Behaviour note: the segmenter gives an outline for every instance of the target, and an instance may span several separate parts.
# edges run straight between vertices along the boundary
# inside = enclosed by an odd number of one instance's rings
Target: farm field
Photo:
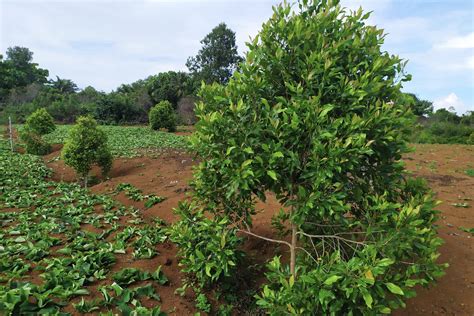
[[[61,144],[69,127],[61,126],[47,139],[55,144],[54,152],[40,159],[29,155],[10,154],[5,137],[0,144],[0,223],[2,228],[0,234],[0,292],[10,292],[1,299],[0,311],[18,300],[29,298],[28,303],[34,313],[42,309],[51,314],[55,311],[76,314],[87,311],[96,313],[110,310],[123,313],[135,304],[144,312],[191,315],[197,312],[191,292],[182,297],[173,293],[180,287],[181,275],[176,257],[176,247],[166,238],[166,226],[177,219],[171,210],[186,196],[192,176],[193,156],[184,151],[186,140],[184,136],[152,132],[142,127],[105,127],[115,159],[109,178],[96,180],[89,193],[75,184],[76,174],[59,159]],[[420,289],[417,297],[408,301],[406,309],[397,311],[395,315],[424,315],[429,314],[470,315],[474,314],[474,262],[473,235],[462,229],[474,227],[474,147],[457,145],[414,145],[415,151],[404,157],[407,169],[415,175],[426,179],[439,200],[443,201],[438,208],[441,212],[439,234],[445,240],[439,260],[450,265],[436,286],[428,290]],[[259,204],[254,223],[255,232],[268,237],[272,236],[270,220],[280,205],[270,197],[265,204]],[[246,237],[245,249],[249,256],[249,262],[260,263],[272,257],[275,246],[264,241]],[[245,278],[247,288],[256,290],[261,279],[250,276]],[[5,288],[8,280],[16,280],[9,288]],[[246,305],[237,306],[241,315]]]

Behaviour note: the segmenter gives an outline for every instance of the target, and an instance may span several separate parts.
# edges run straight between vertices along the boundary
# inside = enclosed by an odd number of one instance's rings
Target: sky
[[[71,79],[83,88],[89,85],[104,91],[111,91],[123,83],[130,83],[157,73],[170,70],[187,70],[185,63],[188,57],[196,54],[201,46],[200,40],[222,21],[236,32],[239,51],[243,54],[246,50],[245,42],[257,34],[261,26],[272,14],[272,6],[281,1],[273,0],[64,0],[0,0],[0,53],[4,54],[7,48],[13,46],[26,46],[34,52],[34,61],[50,71],[50,76]],[[406,71],[413,75],[413,80],[404,85],[404,91],[417,94],[420,98],[433,101],[435,108],[453,107],[458,115],[474,109],[474,0],[342,0],[342,4],[354,10],[360,6],[367,11],[373,11],[369,23],[384,29],[388,33],[383,48],[391,54],[395,54],[408,61]]]

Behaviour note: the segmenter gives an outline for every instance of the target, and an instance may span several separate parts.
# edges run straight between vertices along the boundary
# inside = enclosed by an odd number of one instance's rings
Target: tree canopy
[[[441,243],[433,226],[436,219],[433,201],[424,184],[405,175],[401,157],[407,150],[407,128],[414,119],[410,110],[401,100],[403,83],[412,77],[404,72],[406,61],[381,49],[385,36],[382,29],[366,24],[370,14],[361,10],[350,12],[339,5],[339,1],[300,0],[294,10],[287,2],[274,8],[274,14],[251,43],[245,61],[226,86],[216,84],[204,86],[200,94],[202,101],[197,107],[198,122],[192,143],[201,160],[194,177],[195,201],[203,209],[212,213],[217,222],[230,220],[243,233],[288,247],[290,264],[284,264],[277,255],[269,266],[268,282],[257,303],[271,313],[278,315],[288,313],[310,315],[315,311],[322,314],[355,313],[389,313],[391,309],[403,306],[402,298],[414,296],[413,285],[425,285],[441,274],[442,267],[436,263],[437,248]],[[273,192],[283,207],[273,223],[288,238],[279,240],[257,235],[250,229],[257,199],[264,201],[268,191]],[[401,262],[410,262],[409,268]]]
[[[2,55],[0,55],[0,73],[1,77],[0,84],[0,104],[7,97],[10,89],[17,87],[25,87],[30,84],[35,83],[45,83],[49,74],[48,70],[44,69],[38,67],[38,64],[33,62],[33,53],[28,48],[16,46],[14,47],[9,47],[6,52],[6,57],[4,60]]]
[[[207,83],[211,83],[216,82],[222,84],[227,83],[229,79],[237,68],[242,59],[238,54],[235,33],[224,23],[220,23],[201,41],[202,47],[196,56],[188,58],[186,65],[191,73],[199,80],[203,80]]]
[[[192,93],[193,87],[192,78],[187,73],[181,72],[168,71],[157,74],[159,75],[152,76],[147,79],[147,84],[148,92],[153,102],[157,104],[163,101],[168,101],[176,108],[178,101],[182,97]]]
[[[433,113],[433,104],[431,101],[420,99],[416,94],[412,93],[403,93],[402,98],[408,107],[412,110],[413,114],[419,117],[423,116],[427,116]]]

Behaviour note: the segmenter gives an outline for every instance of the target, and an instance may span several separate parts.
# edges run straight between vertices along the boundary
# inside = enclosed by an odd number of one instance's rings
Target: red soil
[[[417,151],[406,156],[407,168],[417,176],[426,178],[442,204],[438,207],[441,212],[439,235],[446,241],[441,248],[440,262],[448,262],[450,266],[437,285],[429,289],[419,289],[417,297],[408,301],[406,309],[396,311],[395,315],[424,315],[429,314],[474,315],[474,263],[473,238],[457,227],[474,227],[473,207],[474,201],[466,201],[471,205],[467,208],[456,207],[450,204],[467,202],[461,199],[474,199],[474,178],[464,174],[465,170],[474,168],[474,146],[440,145],[417,145]],[[109,178],[91,188],[94,193],[111,193],[119,183],[126,182],[132,184],[146,193],[166,197],[166,200],[143,212],[145,222],[158,217],[169,223],[175,222],[176,218],[172,211],[179,201],[185,199],[189,181],[192,177],[193,159],[188,155],[178,151],[169,151],[156,158],[146,158],[116,159]],[[167,312],[174,311],[176,315],[192,315],[195,311],[192,295],[181,297],[173,293],[180,285],[181,274],[177,263],[175,246],[169,243],[157,246],[161,254],[151,260],[132,261],[129,257],[120,258],[113,269],[114,272],[124,267],[138,267],[152,272],[161,264],[164,272],[170,280],[169,286],[161,286],[158,291],[162,299],[162,310]],[[275,235],[270,226],[271,217],[280,209],[279,203],[270,195],[268,201],[257,206],[260,210],[254,218],[254,232],[269,237]],[[249,238],[244,247],[247,252],[250,261],[262,263],[273,256],[275,245],[253,238]],[[76,177],[72,169],[64,165],[63,161],[55,159],[59,154],[60,146],[55,146],[55,151],[43,159],[54,172],[52,176],[53,180],[75,181]],[[134,202],[121,194],[116,197],[124,205],[133,205],[143,210],[143,202]],[[262,282],[261,273],[252,282]],[[92,170],[97,175],[99,170]],[[287,249],[282,248],[283,255]]]

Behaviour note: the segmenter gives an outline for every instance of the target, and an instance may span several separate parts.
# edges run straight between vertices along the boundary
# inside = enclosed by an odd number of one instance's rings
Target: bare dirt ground
[[[474,260],[473,237],[458,227],[474,228],[474,178],[465,174],[466,169],[474,169],[474,146],[446,145],[416,145],[416,151],[404,157],[409,170],[416,176],[427,178],[431,188],[436,192],[437,199],[444,202],[437,208],[441,211],[439,223],[439,234],[446,241],[440,250],[440,262],[447,262],[450,266],[437,285],[429,289],[419,289],[417,297],[408,301],[406,309],[397,311],[395,315],[418,315],[435,314],[458,315],[474,315]],[[90,189],[96,193],[111,193],[119,183],[129,183],[142,190],[146,194],[154,194],[166,197],[165,201],[143,212],[146,221],[158,217],[169,223],[175,222],[176,218],[172,211],[179,201],[186,198],[186,193],[189,189],[188,183],[192,176],[193,158],[187,154],[177,151],[166,151],[160,157],[152,158],[145,157],[127,159],[123,158],[115,159],[110,177],[95,185]],[[120,262],[113,268],[118,270],[124,266],[141,268],[152,272],[159,264],[163,265],[163,271],[170,280],[170,285],[160,292],[163,311],[173,311],[177,315],[191,315],[195,312],[192,295],[188,295],[183,298],[174,294],[174,290],[180,286],[181,275],[177,263],[175,247],[171,244],[159,245],[161,255],[152,260],[129,262]],[[254,231],[264,236],[272,236],[270,225],[272,215],[280,209],[278,203],[271,195],[266,203],[258,205],[259,212],[254,219]],[[44,161],[54,171],[53,180],[75,181],[75,173],[58,159],[60,146],[55,146],[52,154],[44,157]],[[244,247],[252,262],[263,262],[273,251],[275,246],[263,241],[249,238]],[[122,203],[144,209],[140,202],[134,202],[121,194],[116,197]],[[262,274],[246,282],[255,284],[262,280]],[[469,207],[458,207],[453,204],[467,203]]]
[[[398,311],[396,315],[418,315],[435,314],[458,315],[474,315],[474,239],[470,234],[459,229],[459,227],[474,228],[474,178],[465,174],[466,170],[474,168],[474,146],[448,145],[415,145],[416,151],[405,157],[407,168],[416,176],[425,178],[436,195],[437,199],[443,202],[436,208],[441,211],[439,224],[439,236],[444,239],[445,243],[440,249],[441,255],[438,261],[449,263],[449,267],[446,271],[446,275],[440,279],[437,285],[429,289],[422,289],[418,291],[418,296],[408,301],[406,309]],[[458,206],[467,202],[467,208]]]

